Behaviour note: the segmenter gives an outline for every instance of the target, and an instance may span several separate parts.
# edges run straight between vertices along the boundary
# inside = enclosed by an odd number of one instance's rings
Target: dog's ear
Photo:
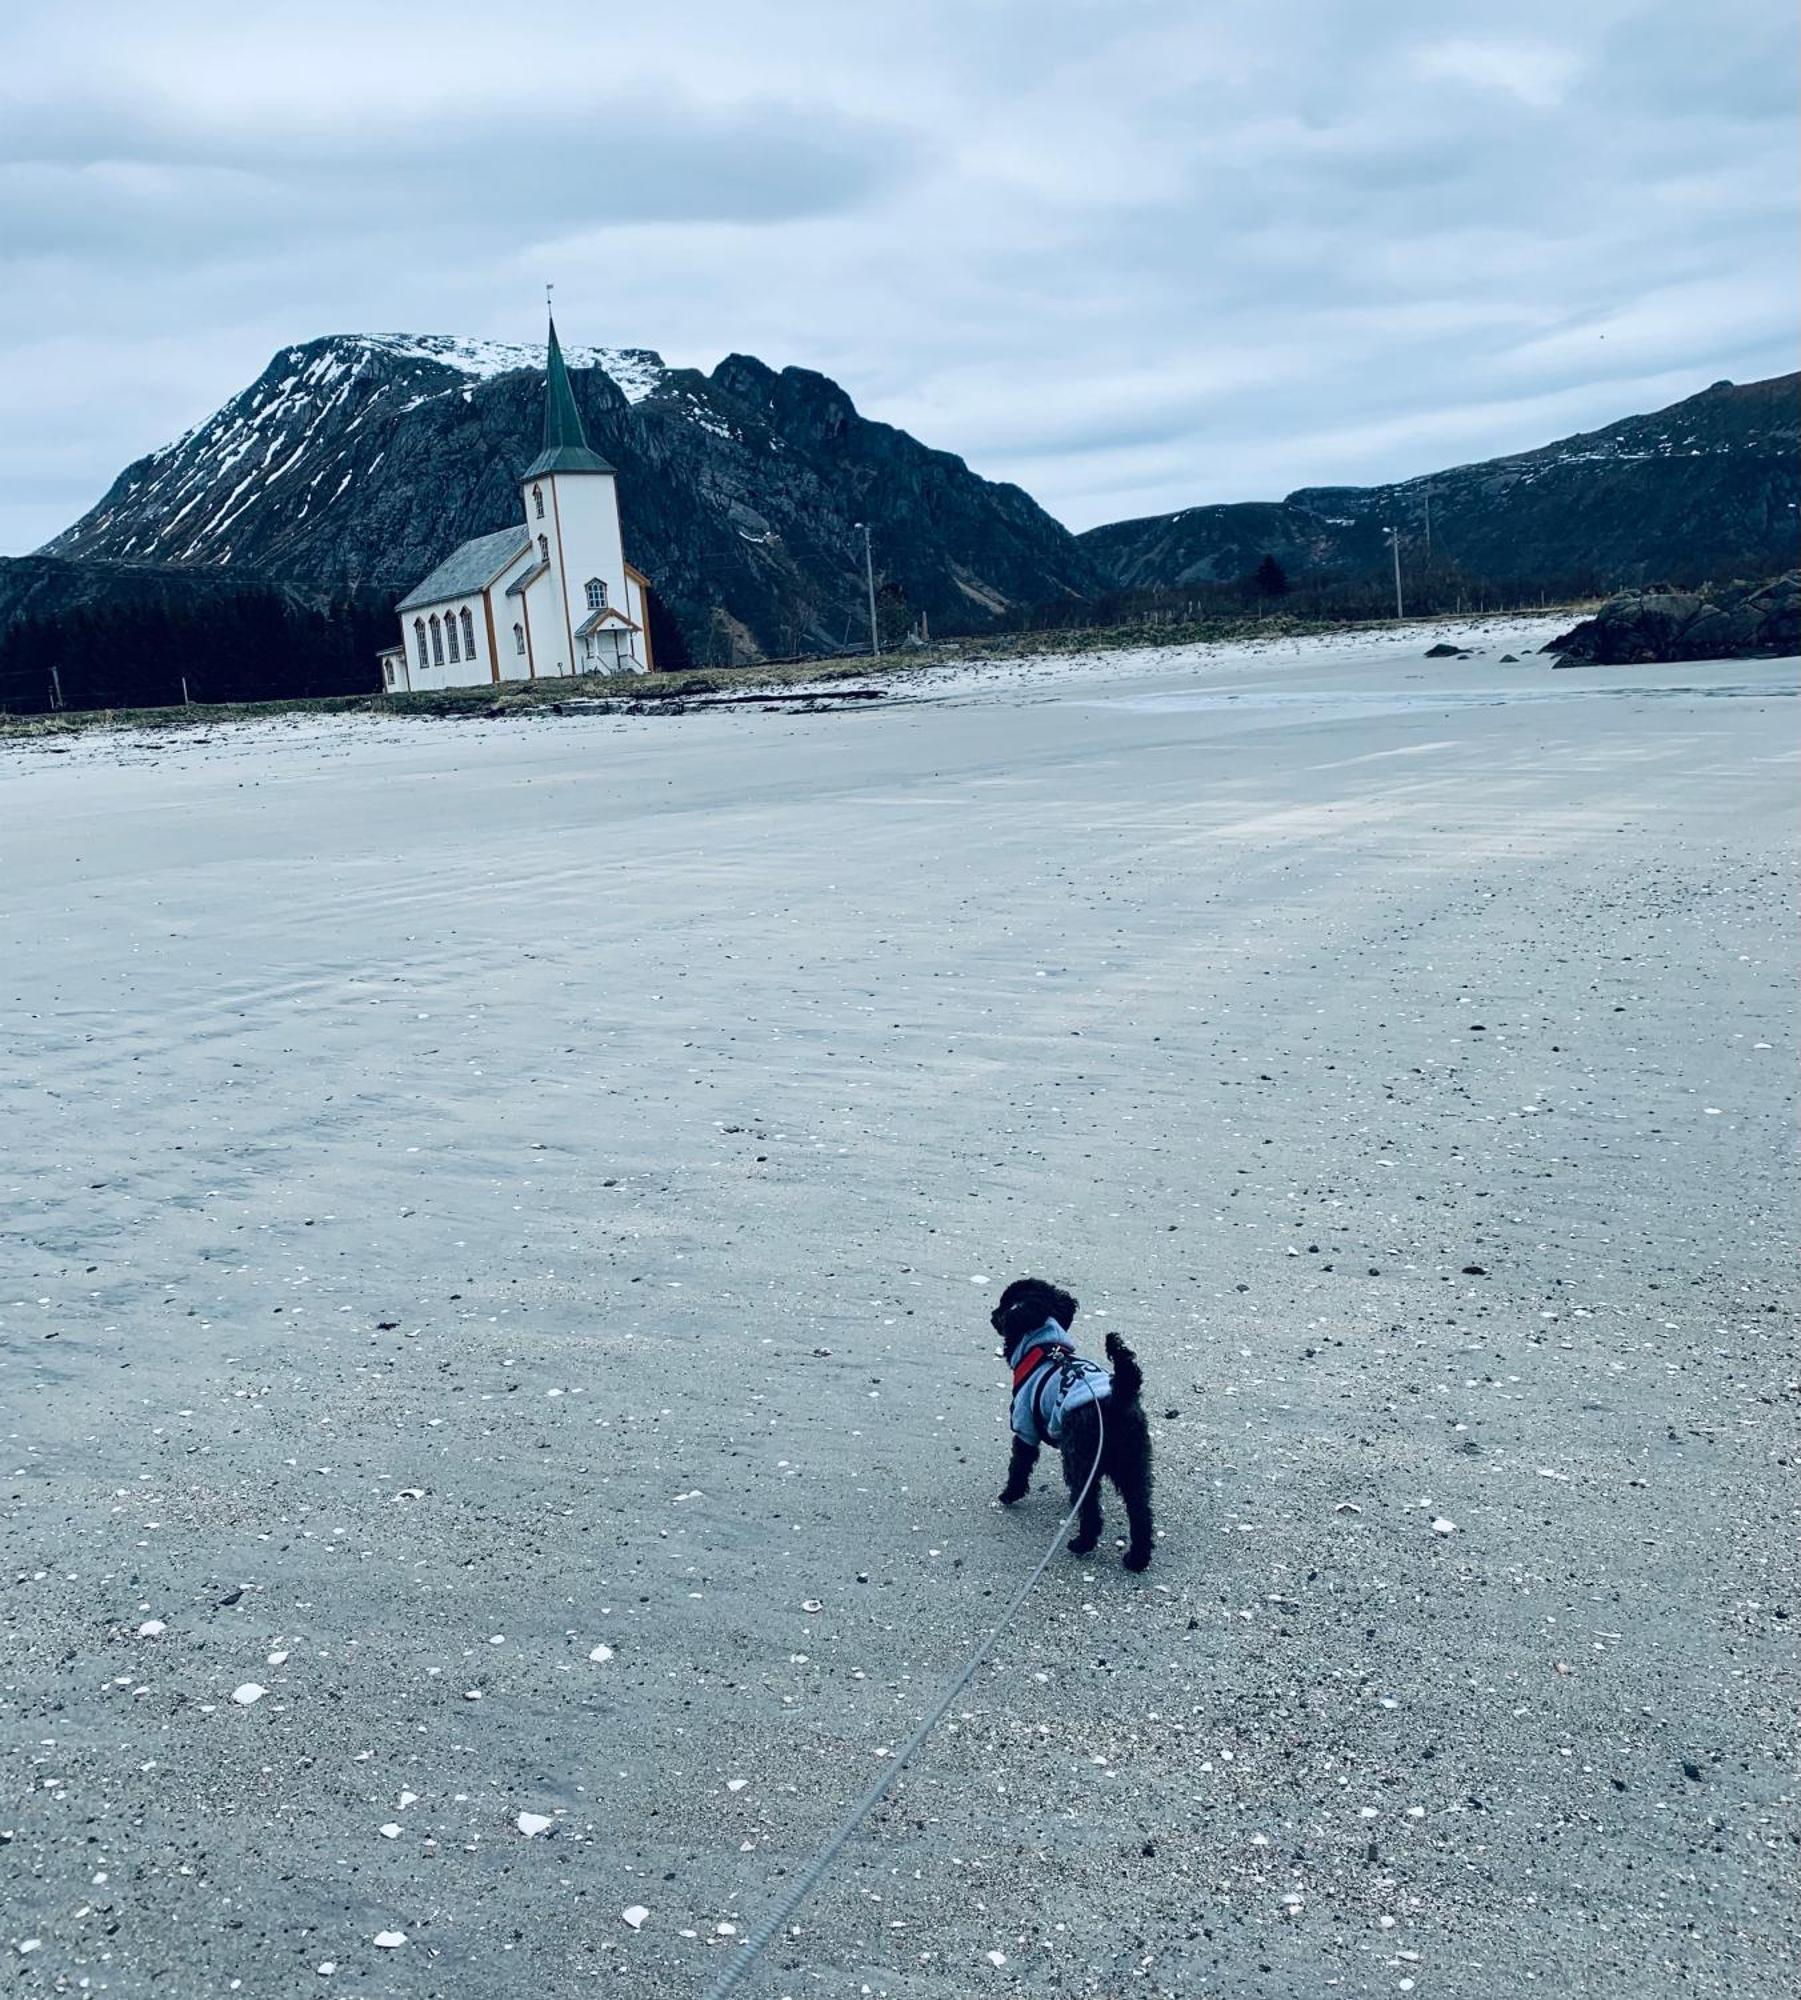
[[[1047,1295],[1046,1310],[1067,1333],[1079,1308],[1078,1302],[1073,1296],[1055,1286],[1048,1285],[1044,1288]]]

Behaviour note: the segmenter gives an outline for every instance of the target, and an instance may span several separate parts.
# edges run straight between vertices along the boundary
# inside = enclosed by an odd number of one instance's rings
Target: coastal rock
[[[1673,589],[1664,583],[1618,594],[1603,603],[1596,615],[1548,642],[1542,651],[1562,656],[1563,663],[1624,664],[1787,655],[1801,649],[1801,570],[1761,584],[1735,583],[1696,592]]]

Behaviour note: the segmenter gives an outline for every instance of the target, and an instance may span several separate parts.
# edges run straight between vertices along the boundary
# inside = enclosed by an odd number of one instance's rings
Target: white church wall
[[[492,678],[482,597],[476,596],[450,600],[402,614],[407,676],[413,691],[428,691],[489,683]],[[455,659],[452,655],[450,627],[455,623]]]
[[[608,603],[623,607],[627,600],[615,480],[611,474],[573,473],[549,476],[543,482],[548,490],[547,503],[558,533],[553,539],[552,575],[566,622],[562,658],[573,661],[573,671],[583,671],[579,642],[573,635],[589,615],[586,584],[593,577],[605,583]]]
[[[558,586],[553,544],[552,568],[529,585],[523,600],[525,621],[529,639],[532,676],[536,678],[566,677],[571,671],[569,634],[565,622],[565,606]],[[511,602],[518,606],[522,601],[516,597]]]

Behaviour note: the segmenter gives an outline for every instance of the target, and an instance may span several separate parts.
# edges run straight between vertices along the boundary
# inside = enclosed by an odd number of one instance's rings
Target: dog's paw
[[[997,1497],[999,1505],[1009,1506],[1024,1498],[1030,1489],[1026,1485],[1016,1487],[1010,1486],[1002,1490]]]
[[[1098,1537],[1083,1535],[1079,1535],[1067,1542],[1068,1551],[1078,1556],[1083,1556],[1092,1552],[1097,1543]]]
[[[1128,1548],[1122,1559],[1123,1567],[1129,1571],[1140,1572],[1148,1567],[1152,1558],[1152,1550],[1149,1546]]]

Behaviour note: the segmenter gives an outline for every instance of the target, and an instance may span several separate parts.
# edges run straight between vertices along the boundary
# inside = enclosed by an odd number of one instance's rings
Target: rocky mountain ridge
[[[1016,607],[1087,595],[1099,579],[1073,537],[1018,488],[981,480],[957,458],[860,416],[844,392],[822,375],[732,355],[709,373],[668,367],[648,349],[570,350],[573,384],[592,443],[618,470],[626,551],[682,625],[692,657],[709,663],[838,648],[867,629],[860,521],[870,521],[889,620],[901,628],[922,617],[937,631],[981,629]],[[257,381],[184,437],[127,468],[99,504],[42,552],[67,559],[232,568],[312,586],[406,589],[462,541],[518,519],[518,475],[538,445],[544,350],[434,336],[328,336],[280,351]]]
[[[1377,487],[1302,487],[1275,504],[1201,507],[1092,529],[1078,539],[1117,588],[1148,589],[1236,579],[1267,551],[1290,569],[1345,572],[1371,569],[1382,558],[1385,525],[1397,524],[1414,562],[1430,555],[1491,583],[1525,589],[1588,591],[1665,578],[1697,582],[1712,576],[1766,576],[1793,563],[1801,492],[1801,374],[1742,385],[1721,382],[1674,405],[1527,451]]]

